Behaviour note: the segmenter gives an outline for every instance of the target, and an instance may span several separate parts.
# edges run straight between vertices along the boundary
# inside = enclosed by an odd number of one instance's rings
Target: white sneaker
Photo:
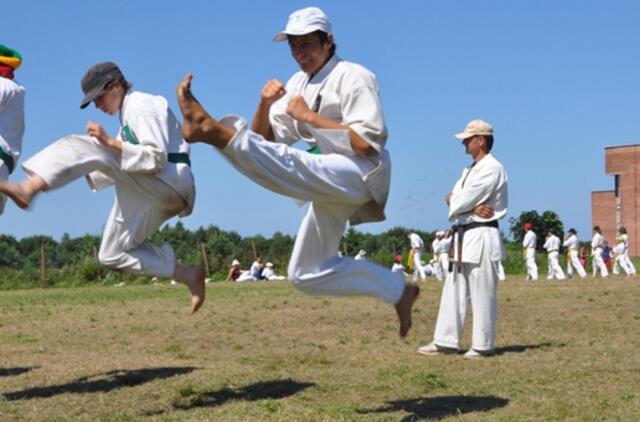
[[[493,355],[493,351],[484,351],[480,352],[475,350],[476,349],[471,348],[464,354],[464,358],[469,359],[478,359],[483,357],[487,357]]]
[[[457,349],[451,348],[442,347],[437,345],[433,342],[422,346],[417,349],[418,353],[423,355],[430,356],[444,354],[453,354],[457,353]]]

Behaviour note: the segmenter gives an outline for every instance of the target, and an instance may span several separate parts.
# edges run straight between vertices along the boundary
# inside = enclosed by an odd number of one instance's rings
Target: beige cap
[[[477,119],[469,122],[462,133],[456,134],[453,136],[461,140],[467,139],[473,136],[480,135],[493,135],[493,127],[488,123],[481,119]]]
[[[232,266],[239,266],[240,264],[240,262],[236,259],[235,258],[232,262]]]

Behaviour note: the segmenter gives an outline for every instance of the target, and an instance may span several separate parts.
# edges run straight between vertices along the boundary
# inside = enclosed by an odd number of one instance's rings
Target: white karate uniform
[[[461,268],[455,263],[444,284],[434,336],[435,345],[458,349],[463,329],[467,305],[470,300],[473,314],[472,348],[479,351],[492,351],[495,347],[495,327],[497,315],[497,303],[496,299],[499,261],[506,257],[499,228],[483,226],[467,230],[464,235],[461,259]],[[458,225],[503,219],[507,212],[507,175],[503,166],[490,153],[471,167],[464,170],[462,176],[454,186],[450,201],[449,220]],[[490,219],[483,219],[473,214],[474,207],[487,202],[494,210],[494,216]],[[454,236],[454,259],[457,260],[460,249],[457,232]]]
[[[120,114],[121,129],[118,138],[124,142],[122,154],[102,145],[93,137],[78,135],[67,136],[50,145],[26,161],[23,166],[26,173],[40,175],[53,191],[84,175],[91,188],[96,191],[115,184],[115,201],[105,227],[98,257],[101,263],[107,267],[126,270],[133,273],[170,278],[174,272],[175,258],[171,245],[155,246],[147,240],[166,221],[176,215],[184,216],[190,214],[195,200],[195,188],[192,174],[188,164],[168,162],[168,153],[188,153],[189,145],[182,139],[180,125],[163,97],[136,92],[128,92],[125,96]]]
[[[615,238],[618,242],[613,251],[616,255],[615,258],[612,272],[616,275],[620,274],[619,268],[622,267],[626,274],[633,276],[636,274],[636,269],[628,255],[628,235],[623,234]]]
[[[600,270],[601,277],[606,278],[608,275],[608,270],[602,256],[604,238],[601,234],[597,232],[593,234],[591,245],[593,258],[592,263],[593,269],[592,274],[594,278]]]
[[[532,230],[528,230],[525,235],[522,243],[525,253],[525,257],[527,272],[527,279],[534,280],[538,280],[538,270],[537,265],[535,259],[536,254],[536,250],[537,236]]]
[[[563,246],[568,249],[567,260],[567,275],[570,279],[573,275],[574,267],[578,274],[582,278],[586,278],[586,273],[579,259],[578,252],[578,240],[576,235],[570,234],[563,243]]]
[[[298,231],[288,269],[288,278],[296,288],[311,295],[365,295],[379,298],[388,303],[395,304],[400,300],[405,287],[403,273],[392,273],[389,269],[365,260],[356,261],[346,256],[339,258],[336,253],[348,220],[353,225],[369,221],[385,220],[384,212],[390,181],[390,159],[384,147],[387,136],[375,76],[361,66],[342,61],[334,55],[310,81],[306,73],[298,72],[286,84],[287,94],[270,108],[270,121],[276,142],[270,142],[250,130],[242,119],[232,116],[221,119],[221,123],[237,130],[235,136],[221,152],[239,171],[265,188],[301,201],[311,203]],[[363,157],[352,152],[348,130],[316,129],[293,119],[285,112],[289,101],[293,95],[302,95],[311,109],[336,122],[348,125],[374,148],[373,154]],[[288,145],[302,139],[317,146],[323,154],[318,155],[292,148]]]
[[[423,265],[422,260],[423,255],[424,251],[424,243],[422,239],[418,234],[414,233],[410,233],[409,236],[410,244],[413,251],[413,263],[414,269],[413,276],[413,280],[415,283],[419,279],[423,281],[426,280],[426,272],[425,265]]]
[[[437,246],[435,254],[437,260],[435,264],[436,268],[436,277],[441,281],[445,280],[449,272],[449,255],[451,244],[451,237],[440,239]]]
[[[13,80],[4,77],[0,77],[0,148],[1,150],[0,155],[6,155],[13,164],[14,170],[22,150],[22,141],[25,129],[24,116],[24,100],[26,92],[25,88]],[[10,170],[4,160],[0,159],[0,180],[7,180],[10,174]],[[0,215],[3,213],[6,200],[6,196],[0,193]]]
[[[548,261],[548,272],[547,279],[550,280],[554,278],[554,277],[559,280],[565,280],[565,275],[559,263],[559,255],[560,241],[558,237],[554,235],[552,235],[547,238],[543,247],[547,251]]]

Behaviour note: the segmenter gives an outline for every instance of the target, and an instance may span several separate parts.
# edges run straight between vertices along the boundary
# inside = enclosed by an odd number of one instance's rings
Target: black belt
[[[8,154],[1,148],[0,149],[0,160],[5,161],[3,162],[7,165],[9,174],[13,173],[14,166],[14,162],[13,157]]]
[[[473,222],[468,224],[462,225],[453,225],[451,229],[454,234],[450,251],[450,254],[457,249],[455,244],[456,240],[455,234],[458,234],[457,239],[458,244],[457,252],[458,250],[456,262],[459,271],[461,268],[461,263],[462,249],[464,233],[469,230],[481,227],[490,227],[499,228],[498,220],[493,220],[486,222]],[[452,266],[453,262],[449,265]],[[452,269],[450,267],[450,272]]]
[[[191,166],[191,162],[190,159],[189,154],[185,153],[168,153],[168,161],[175,164],[179,163],[183,163],[189,165],[187,166]]]
[[[557,250],[552,250],[548,251],[548,253],[557,252],[559,252],[559,250],[555,249]]]

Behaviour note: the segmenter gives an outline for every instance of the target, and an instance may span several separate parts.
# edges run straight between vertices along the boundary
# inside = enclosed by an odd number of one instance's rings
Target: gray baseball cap
[[[83,77],[81,82],[81,86],[84,93],[85,94],[79,107],[83,109],[88,105],[99,95],[108,83],[118,79],[125,79],[121,71],[115,63],[111,62],[102,62],[96,64],[89,68]]]

